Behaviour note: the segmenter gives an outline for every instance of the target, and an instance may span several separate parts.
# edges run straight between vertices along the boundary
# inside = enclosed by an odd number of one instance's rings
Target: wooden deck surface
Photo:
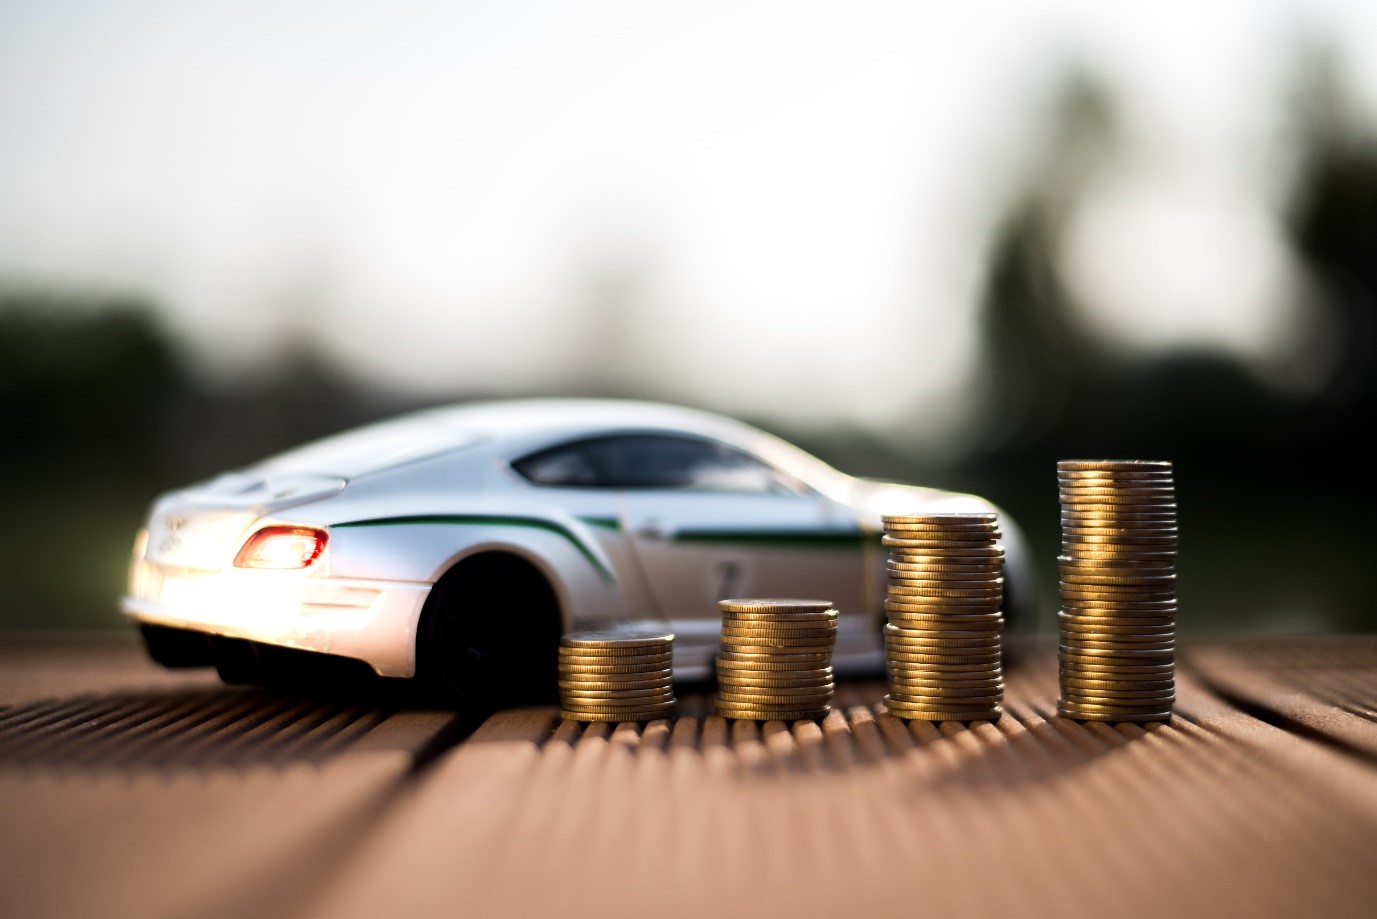
[[[1035,647],[1008,673],[1007,714],[996,723],[906,723],[883,714],[880,682],[843,683],[834,712],[821,723],[732,723],[710,716],[710,695],[685,691],[677,718],[641,726],[580,726],[560,721],[554,708],[501,711],[480,724],[460,713],[405,708],[393,702],[325,702],[220,686],[211,675],[162,672],[128,642],[0,642],[0,917],[60,917],[591,917],[1010,916],[1371,916],[1377,913],[1377,636],[1182,640],[1176,718],[1159,726],[1084,724],[1055,717],[1055,650]]]

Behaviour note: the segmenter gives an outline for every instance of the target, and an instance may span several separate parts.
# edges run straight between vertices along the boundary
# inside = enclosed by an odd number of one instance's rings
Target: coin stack
[[[995,513],[948,513],[883,516],[885,532],[881,542],[889,548],[885,638],[889,694],[884,698],[890,714],[906,719],[935,721],[997,719],[1002,713],[1003,687],[1001,645],[1003,580],[1002,576],[1003,548],[996,543],[1000,534]]]
[[[1173,469],[1169,461],[1127,460],[1066,460],[1058,463],[1063,553],[1059,557],[1061,609],[1059,613],[1060,654],[1060,715],[1077,719],[1103,721],[1152,721],[1169,719],[1174,701],[1175,567],[1178,534]]]
[[[645,630],[616,629],[570,633],[560,637],[558,679],[563,718],[587,722],[643,721],[670,716],[676,702],[672,685],[672,655],[673,633]]]
[[[723,718],[758,720],[794,720],[823,718],[829,711],[834,689],[831,659],[835,643],[838,613],[829,601],[801,599],[731,599],[718,603],[722,614],[721,643],[716,661],[718,688],[715,711]]]

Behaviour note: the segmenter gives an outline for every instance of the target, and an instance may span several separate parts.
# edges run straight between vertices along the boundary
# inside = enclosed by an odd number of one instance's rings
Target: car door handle
[[[672,534],[672,530],[664,521],[657,519],[650,519],[642,522],[634,531],[639,538],[661,540],[668,539]]]

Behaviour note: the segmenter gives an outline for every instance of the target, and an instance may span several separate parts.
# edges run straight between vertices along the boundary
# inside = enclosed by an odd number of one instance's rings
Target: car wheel
[[[450,702],[493,708],[511,705],[551,702],[557,698],[557,663],[560,622],[557,599],[547,580],[529,563],[512,555],[490,554],[466,559],[448,572],[432,589],[421,618],[417,649],[418,675],[432,689]]]

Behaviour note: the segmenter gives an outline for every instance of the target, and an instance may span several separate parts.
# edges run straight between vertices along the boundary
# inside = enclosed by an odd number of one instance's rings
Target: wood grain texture
[[[1006,715],[997,722],[927,724],[894,719],[883,711],[881,682],[842,683],[833,714],[819,723],[731,722],[713,716],[709,694],[687,690],[675,718],[638,725],[575,725],[546,707],[498,712],[467,738],[434,756],[435,743],[460,735],[448,713],[305,701],[204,685],[132,690],[128,668],[107,693],[88,680],[72,695],[43,698],[18,691],[0,713],[0,914],[7,916],[296,916],[325,919],[387,915],[516,917],[883,916],[1369,916],[1377,899],[1377,758],[1370,704],[1377,696],[1377,641],[1334,638],[1184,641],[1175,718],[1159,725],[1081,723],[1057,717],[1055,650],[1034,647],[1008,675]]]

